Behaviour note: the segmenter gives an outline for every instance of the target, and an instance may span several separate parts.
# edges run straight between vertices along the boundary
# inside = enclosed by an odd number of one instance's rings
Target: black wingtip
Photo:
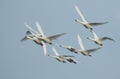
[[[104,22],[104,24],[108,23],[110,22]]]

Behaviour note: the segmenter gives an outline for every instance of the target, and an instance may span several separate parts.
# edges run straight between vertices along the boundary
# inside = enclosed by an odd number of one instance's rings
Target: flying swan
[[[88,37],[86,38],[101,46],[104,44],[102,43],[103,41],[108,40],[115,41],[115,40],[109,37],[105,37],[99,38],[96,33],[92,30],[93,31],[91,31],[94,37],[95,38]]]
[[[25,26],[30,30],[26,32],[26,34],[23,39],[20,40],[23,41],[28,40],[28,39],[33,41],[37,44],[43,46],[44,54],[44,56],[46,56],[47,50],[46,45],[43,41],[39,40],[39,37],[43,36],[38,32],[34,30],[25,22]]]
[[[66,60],[71,63],[77,64],[77,61],[75,59],[71,58],[75,56],[67,55],[59,55],[57,51],[53,46],[52,49],[55,54],[55,56],[53,56],[49,54],[47,55],[50,57],[54,58],[60,62],[65,63],[66,63]]]
[[[78,19],[75,19],[75,21],[83,25],[84,25],[85,28],[90,29],[92,30],[92,26],[96,26],[108,23],[109,22],[100,22],[102,23],[96,22],[92,22],[94,23],[87,22],[82,13],[78,7],[78,6],[75,5],[75,8],[77,12],[80,16],[82,20],[82,21]]]
[[[91,56],[90,53],[93,52],[94,52],[101,48],[102,47],[91,49],[86,50],[83,45],[82,41],[79,34],[77,35],[79,36],[77,36],[80,47],[80,51],[83,55],[87,56]]]

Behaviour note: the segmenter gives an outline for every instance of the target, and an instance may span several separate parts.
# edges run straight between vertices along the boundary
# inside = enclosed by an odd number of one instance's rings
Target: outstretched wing
[[[99,39],[99,38],[96,33],[92,30],[91,31],[95,39]]]
[[[79,34],[78,34],[77,38],[78,36],[78,40],[81,50],[85,50],[85,49],[83,45],[82,41]]]
[[[57,51],[53,46],[52,49],[56,56],[60,56],[59,55]]]
[[[46,56],[47,52],[46,44],[42,41],[41,41],[43,45],[44,56]]]
[[[71,63],[77,64],[77,61],[74,59],[70,57],[66,58],[67,61]]]
[[[90,52],[88,53],[94,52],[101,48],[101,47],[98,48],[86,50],[86,51]]]
[[[84,22],[87,22],[84,17],[82,13],[78,7],[78,6],[75,5],[75,8],[77,12],[80,16]]]
[[[104,37],[100,39],[102,40],[105,41],[103,40],[107,40],[116,41],[113,39],[108,37]]]
[[[50,36],[46,37],[50,40],[53,40],[67,33],[62,33],[60,34]]]
[[[33,35],[36,34],[38,34],[38,32],[33,29],[25,22],[25,26],[30,30]]]
[[[38,30],[40,33],[41,34],[43,35],[41,36],[45,36],[40,24],[37,20],[36,22],[36,25]]]
[[[108,23],[108,22],[96,23],[98,22],[94,23],[88,23],[92,26],[96,26],[101,25]]]

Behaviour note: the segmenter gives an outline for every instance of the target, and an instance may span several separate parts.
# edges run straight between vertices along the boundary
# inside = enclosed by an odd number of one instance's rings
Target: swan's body
[[[93,31],[91,31],[94,37],[95,38],[88,37],[86,38],[101,46],[104,44],[102,42],[106,40],[109,40],[114,41],[114,39],[107,37],[105,37],[99,38],[95,32]]]
[[[97,48],[86,50],[83,45],[82,41],[80,37],[80,35],[76,36],[78,37],[78,41],[80,46],[80,51],[83,55],[87,56],[91,56],[90,53],[93,52],[97,51],[97,50],[101,48]]]
[[[102,23],[96,22],[93,23],[87,22],[79,8],[76,6],[75,7],[75,8],[77,12],[80,16],[82,20],[81,22],[79,19],[75,19],[75,21],[83,25],[84,25],[85,28],[90,29],[92,30],[92,26],[96,26],[108,23],[109,22],[100,22]]]
[[[54,58],[60,62],[65,63],[66,63],[66,60],[71,63],[77,64],[77,61],[75,59],[71,58],[75,56],[67,55],[59,55],[55,48],[53,46],[52,49],[55,54],[55,56],[49,55],[47,55],[53,58]]]
[[[52,44],[52,40],[53,40],[67,33],[62,33],[60,34],[53,35],[51,36],[46,36],[40,37],[38,38],[46,43],[51,44]]]

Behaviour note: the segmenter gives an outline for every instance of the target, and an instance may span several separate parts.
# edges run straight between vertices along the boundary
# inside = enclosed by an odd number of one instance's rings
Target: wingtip
[[[77,6],[75,3],[74,7],[76,8]]]
[[[28,25],[26,21],[24,23],[26,27]]]
[[[107,22],[103,22],[106,24],[107,23],[110,23],[106,21]]]
[[[68,34],[65,32],[63,33],[60,34],[63,35]]]
[[[67,32],[62,33],[65,34],[67,34]]]
[[[37,19],[35,22],[37,25],[39,23]]]
[[[113,42],[117,42],[114,40],[113,38]]]
[[[77,37],[80,38],[80,34],[77,34]]]
[[[95,49],[97,49],[98,50],[102,48],[102,46]]]
[[[76,5],[73,6],[77,9],[79,7]]]

